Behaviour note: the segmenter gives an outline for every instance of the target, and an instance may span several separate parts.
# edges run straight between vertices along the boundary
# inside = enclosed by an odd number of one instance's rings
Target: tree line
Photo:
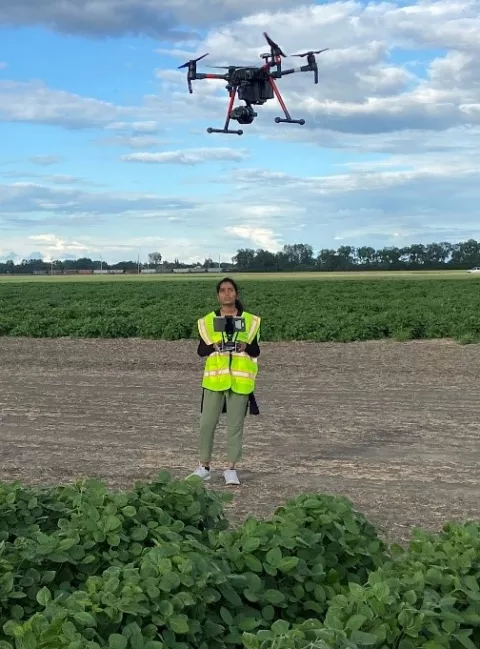
[[[351,270],[413,270],[466,269],[480,265],[480,243],[473,239],[457,243],[444,242],[427,244],[415,244],[403,247],[386,247],[378,249],[368,246],[357,247],[341,246],[336,249],[322,249],[316,254],[310,244],[287,244],[277,253],[262,249],[239,249],[229,264],[225,263],[219,264],[208,258],[200,266],[205,269],[219,267],[225,271],[234,270],[248,272],[346,271]],[[160,252],[151,252],[146,263],[129,260],[109,264],[104,261],[84,257],[73,260],[69,259],[46,262],[41,259],[24,259],[17,264],[12,260],[0,263],[0,274],[15,274],[57,272],[75,272],[81,270],[118,270],[131,271],[148,268],[166,272],[192,266],[176,259],[172,262],[164,261]]]
[[[267,250],[240,249],[233,260],[237,268],[246,271],[283,271],[281,272],[308,270],[331,271],[366,270],[395,270],[410,269],[436,270],[444,268],[455,269],[467,269],[473,266],[480,266],[480,243],[473,239],[462,242],[456,243],[445,242],[425,244],[414,244],[403,247],[387,247],[376,249],[370,246],[355,247],[349,246],[341,246],[336,249],[321,249],[316,255],[311,245],[305,244],[285,245],[279,253],[273,253]]]

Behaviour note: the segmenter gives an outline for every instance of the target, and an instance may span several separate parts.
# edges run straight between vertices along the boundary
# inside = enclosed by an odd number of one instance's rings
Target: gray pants
[[[229,463],[238,463],[242,458],[244,423],[247,411],[249,395],[243,395],[235,393],[229,390],[225,392],[219,391],[213,391],[205,389],[203,396],[203,405],[200,422],[200,458],[202,463],[207,464],[211,462],[215,431],[226,399],[228,438],[227,442]]]

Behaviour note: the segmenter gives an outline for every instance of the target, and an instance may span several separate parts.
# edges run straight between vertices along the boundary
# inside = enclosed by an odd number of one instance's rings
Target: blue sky
[[[480,76],[479,67],[480,0],[388,3],[348,2],[306,3],[266,0],[259,14],[256,2],[161,0],[90,0],[87,12],[81,0],[61,4],[51,0],[7,0],[0,21],[0,259],[42,255],[45,259],[87,256],[113,261],[147,256],[158,249],[165,258],[200,262],[207,256],[228,261],[239,247],[279,249],[285,244],[303,242],[319,249],[345,245],[378,247],[445,240],[480,239],[477,194],[480,153]],[[222,127],[228,100],[223,82],[196,81],[193,95],[187,94],[185,74],[175,69],[188,58],[209,52],[200,69],[208,71],[207,65],[258,63],[265,48],[262,33],[266,29],[288,54],[311,48],[331,48],[318,57],[320,83],[315,87],[311,73],[288,76],[278,84],[293,117],[306,119],[305,127],[273,123],[281,108],[273,101],[258,109],[259,116],[242,137],[206,134],[207,126]],[[288,57],[284,66],[298,65],[299,59]]]

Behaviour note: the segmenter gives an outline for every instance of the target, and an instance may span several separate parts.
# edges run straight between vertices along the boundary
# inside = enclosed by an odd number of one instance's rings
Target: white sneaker
[[[205,481],[210,480],[211,476],[211,470],[204,467],[204,466],[200,466],[188,477],[194,476],[199,477],[201,480]]]
[[[226,485],[239,485],[241,484],[237,474],[236,470],[233,469],[229,469],[224,471],[224,477]]]

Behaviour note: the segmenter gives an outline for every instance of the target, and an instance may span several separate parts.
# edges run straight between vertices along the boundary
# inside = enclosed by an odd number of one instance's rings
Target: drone
[[[207,133],[218,133],[243,135],[243,130],[229,128],[231,120],[237,121],[241,126],[251,124],[257,116],[253,106],[261,105],[275,97],[278,101],[286,117],[275,117],[275,123],[286,123],[304,125],[305,119],[293,119],[290,114],[279,90],[276,81],[284,76],[299,72],[314,72],[314,83],[318,85],[318,69],[315,55],[326,51],[330,48],[291,55],[297,57],[306,58],[306,65],[294,68],[282,70],[282,57],[287,57],[280,47],[264,32],[263,34],[270,48],[270,52],[261,54],[260,58],[264,60],[264,64],[260,66],[210,66],[215,68],[226,69],[227,73],[197,73],[197,63],[206,57],[208,53],[182,64],[178,69],[187,68],[187,82],[189,94],[193,93],[192,80],[209,79],[219,79],[227,82],[226,89],[230,95],[225,123],[222,129],[207,127]],[[234,107],[235,99],[238,95],[239,100],[245,102],[245,105]]]

